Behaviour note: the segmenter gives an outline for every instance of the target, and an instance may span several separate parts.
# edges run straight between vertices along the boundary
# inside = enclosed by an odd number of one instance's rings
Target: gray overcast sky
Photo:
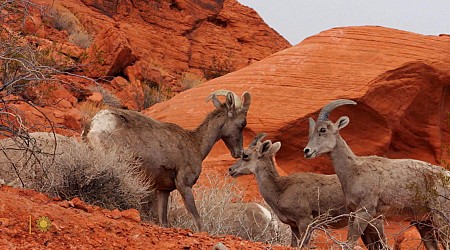
[[[239,2],[256,10],[266,23],[287,39],[290,43],[294,45],[300,42],[307,37],[331,28],[345,26],[377,25],[409,31],[421,34],[429,35],[450,34],[450,0],[373,0],[371,1],[363,0],[255,0],[238,0]]]

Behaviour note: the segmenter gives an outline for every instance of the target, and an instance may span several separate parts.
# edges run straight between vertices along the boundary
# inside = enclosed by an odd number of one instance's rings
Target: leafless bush
[[[153,192],[144,178],[140,173],[140,163],[136,161],[131,153],[126,151],[119,151],[113,147],[107,151],[89,148],[87,145],[79,143],[73,139],[58,135],[54,136],[50,133],[31,133],[34,143],[32,147],[18,144],[12,139],[1,140],[0,144],[2,151],[0,159],[2,167],[0,177],[11,185],[34,189],[52,196],[60,196],[63,200],[78,197],[87,203],[111,209],[116,208],[122,209],[135,208],[141,211],[142,200]]]
[[[196,204],[203,222],[205,231],[212,235],[222,235],[226,234],[233,235],[254,241],[259,241],[274,244],[284,244],[289,240],[290,234],[290,229],[273,216],[271,217],[276,222],[258,225],[258,222],[249,223],[245,218],[245,209],[247,204],[242,201],[242,197],[243,193],[238,189],[234,182],[215,176],[208,176],[209,185],[205,186],[194,187],[194,191],[196,198]],[[177,227],[195,229],[195,225],[187,212],[183,206],[181,198],[178,192],[173,192],[171,205],[169,211],[169,219],[172,226]],[[236,211],[236,206],[230,206],[230,204],[243,206]],[[267,205],[261,204],[263,207],[268,208]]]
[[[154,105],[158,103],[166,101],[170,99],[174,94],[171,88],[170,87],[151,84],[143,84],[143,90],[144,96],[143,105],[142,105],[144,110],[145,109]]]
[[[236,63],[231,60],[233,54],[229,54],[228,56],[223,59],[221,59],[218,57],[214,55],[211,59],[211,60],[210,64],[206,67],[202,69],[203,72],[206,79],[210,80],[227,74],[236,70],[235,66],[233,65]]]

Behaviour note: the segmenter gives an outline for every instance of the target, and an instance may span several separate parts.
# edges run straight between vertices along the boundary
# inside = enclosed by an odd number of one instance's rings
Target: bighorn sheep
[[[332,161],[334,169],[342,185],[347,207],[353,212],[354,217],[349,226],[348,239],[349,246],[354,246],[356,241],[366,227],[367,222],[380,215],[388,217],[394,215],[398,218],[403,218],[410,221],[415,220],[420,221],[418,228],[427,249],[439,249],[431,226],[426,226],[428,221],[436,225],[436,218],[441,216],[435,212],[446,213],[450,212],[450,185],[450,173],[442,168],[422,161],[410,159],[392,159],[376,156],[356,156],[338,132],[349,124],[349,118],[345,116],[339,118],[336,123],[332,123],[328,118],[331,111],[339,106],[349,104],[357,104],[350,100],[336,100],[323,107],[319,114],[317,122],[309,118],[309,142],[303,151],[305,158],[314,158],[323,154],[328,154]],[[448,214],[443,217],[449,219]]]
[[[265,242],[274,238],[278,227],[278,223],[272,216],[271,212],[258,203],[252,202],[247,203],[241,202],[237,202],[235,203],[228,203],[225,205],[220,204],[220,208],[208,210],[206,215],[212,221],[206,226],[208,232],[216,234],[231,234],[249,240]],[[183,225],[188,215],[185,209],[180,207],[173,210],[169,211],[169,220],[172,225]]]
[[[291,246],[296,247],[299,245],[297,239],[304,239],[301,245],[307,245],[311,234],[305,235],[308,226],[318,215],[329,213],[330,218],[350,213],[345,207],[344,198],[339,181],[336,175],[326,175],[311,173],[298,173],[285,176],[280,176],[275,168],[273,158],[281,146],[280,142],[273,143],[269,140],[260,143],[265,134],[259,134],[244,152],[242,156],[229,170],[229,174],[233,177],[237,177],[243,175],[254,174],[261,194],[265,200],[282,222],[289,225],[292,231]],[[381,220],[375,220],[367,229],[361,237],[366,245],[370,249],[381,249],[386,243],[384,237],[383,225]],[[342,216],[327,225],[334,228],[341,228],[347,225],[348,217]]]
[[[168,226],[167,213],[168,199],[170,192],[176,189],[180,192],[186,207],[194,219],[198,230],[202,231],[202,224],[196,207],[192,190],[192,186],[196,183],[201,171],[202,162],[219,139],[223,140],[234,158],[238,158],[241,154],[243,137],[242,132],[246,124],[246,117],[251,101],[251,95],[245,91],[240,99],[234,92],[223,90],[218,90],[209,95],[205,101],[212,100],[215,108],[195,130],[186,130],[175,124],[162,122],[152,119],[134,111],[115,109],[110,109],[99,111],[85,127],[81,137],[92,145],[104,146],[113,144],[118,146],[130,148],[143,163],[143,170],[147,176],[153,179],[157,193],[158,213],[159,220],[164,226]],[[226,95],[226,103],[221,103],[215,95]]]

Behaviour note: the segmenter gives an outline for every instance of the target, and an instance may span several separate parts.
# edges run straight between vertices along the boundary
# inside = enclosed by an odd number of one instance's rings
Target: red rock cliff
[[[135,65],[141,71],[147,71],[156,70],[162,77],[188,71],[200,72],[219,66],[226,67],[230,70],[235,70],[246,66],[255,61],[260,60],[277,51],[287,48],[291,45],[274,30],[267,26],[255,11],[240,4],[235,0],[223,0],[211,1],[199,0],[147,1],[127,0],[123,1],[83,0],[71,0],[67,1],[58,1],[55,5],[62,6],[67,9],[77,17],[87,31],[95,35],[94,44],[90,49],[90,57],[85,63],[91,63],[100,52],[106,61],[103,66],[95,65],[88,69],[88,75],[95,77],[106,75],[121,75],[126,66]],[[39,4],[52,5],[53,1],[45,0],[36,0]]]

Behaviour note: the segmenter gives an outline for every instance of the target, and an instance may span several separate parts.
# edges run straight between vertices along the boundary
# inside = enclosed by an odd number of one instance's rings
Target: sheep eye
[[[249,155],[244,153],[242,156],[243,161],[244,160],[248,160],[249,159]]]
[[[325,133],[326,131],[326,129],[324,128],[320,128],[319,132],[321,133]]]

